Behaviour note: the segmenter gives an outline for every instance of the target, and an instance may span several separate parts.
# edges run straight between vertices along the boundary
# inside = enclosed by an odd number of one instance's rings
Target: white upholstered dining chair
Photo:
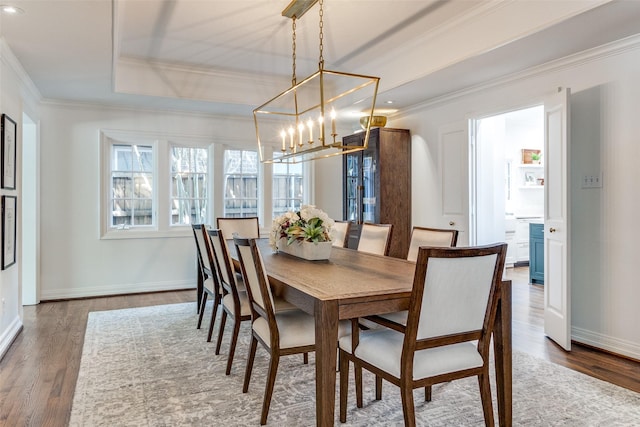
[[[415,426],[415,410],[413,400],[413,389],[424,386],[427,393],[426,401],[431,399],[431,385],[471,376],[478,376],[483,410],[486,425],[494,425],[489,378],[489,353],[492,333],[498,305],[500,287],[506,252],[506,243],[490,246],[467,248],[419,248],[407,322],[400,330],[380,329],[361,331],[355,328],[353,334],[340,338],[340,420],[345,423],[346,415],[349,362],[375,373],[377,378],[382,378],[400,387],[405,426]],[[376,381],[376,398],[379,398],[381,382]]]
[[[331,231],[332,246],[339,247],[347,247],[348,245],[349,234],[351,222],[347,221],[334,221],[334,225],[332,226]]]
[[[315,321],[314,317],[298,309],[281,312],[274,312],[274,298],[263,265],[262,257],[254,239],[247,239],[235,238],[234,240],[240,261],[250,303],[252,322],[252,334],[243,387],[243,394],[248,390],[258,342],[266,349],[270,356],[270,360],[261,416],[261,425],[266,424],[280,357],[282,356],[315,351]],[[348,321],[341,321],[338,330],[338,337],[345,335],[350,329]]]
[[[438,247],[456,247],[458,235],[458,230],[452,229],[440,229],[414,226],[412,230],[407,260],[412,261],[416,261],[419,247],[423,246]]]
[[[212,249],[212,253],[218,273],[220,286],[222,293],[222,308],[223,310],[214,354],[219,355],[227,317],[233,322],[233,327],[225,375],[230,375],[241,321],[250,320],[251,316],[248,300],[246,295],[244,283],[234,272],[225,239],[222,232],[218,229],[208,230]]]
[[[218,217],[216,221],[217,228],[221,230],[226,240],[234,237],[255,238],[259,238],[259,221],[258,217]]]
[[[213,229],[208,231],[210,238],[212,252],[218,274],[220,288],[222,292],[222,314],[215,351],[215,355],[219,355],[227,318],[233,321],[233,327],[226,369],[226,375],[230,375],[240,328],[240,322],[251,320],[251,312],[245,284],[241,276],[234,274],[234,269],[225,238],[221,230]],[[293,305],[278,297],[274,297],[274,307],[277,312],[295,309]]]
[[[391,239],[393,224],[381,224],[363,223],[361,226],[361,233],[357,249],[358,251],[381,255],[388,255]]]
[[[427,246],[430,247],[455,247],[457,243],[458,230],[452,229],[439,229],[413,226],[407,260],[416,262],[419,247]],[[393,322],[402,325],[406,324],[407,311],[390,313],[374,316],[369,316],[365,319],[360,319],[360,324],[369,328],[375,328],[379,324],[389,327],[394,327]]]
[[[208,297],[211,296],[213,300],[213,304],[208,334],[207,341],[211,341],[213,329],[218,307],[221,303],[221,293],[218,280],[217,272],[214,265],[211,261],[208,235],[206,226],[202,224],[192,224],[192,229],[196,243],[199,272],[203,279],[203,288],[197,325],[197,328],[200,329]]]

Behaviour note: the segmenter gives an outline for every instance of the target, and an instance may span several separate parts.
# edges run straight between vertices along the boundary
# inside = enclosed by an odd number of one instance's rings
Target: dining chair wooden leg
[[[488,371],[483,373],[478,375],[478,380],[480,388],[481,401],[482,403],[485,422],[485,426],[494,426],[494,418],[492,406],[492,402],[490,386]]]
[[[375,395],[375,397],[376,400],[381,400],[382,398],[382,377],[376,375]]]
[[[429,386],[425,386],[424,390],[425,392],[425,402],[430,402],[432,399],[432,387],[430,384]]]
[[[308,353],[304,352],[306,353],[303,353],[303,364],[308,364]]]
[[[224,330],[226,324],[227,312],[223,310],[222,312],[221,321],[219,329],[219,334],[217,340],[215,352],[215,356],[220,354],[220,349],[223,336]]]
[[[203,293],[200,305],[200,309],[198,318],[197,329],[200,329],[206,304],[207,298],[207,294],[208,293],[204,292]]]
[[[413,390],[411,380],[403,379],[405,380],[401,380],[400,387],[405,425],[405,427],[416,427],[415,414],[415,410],[413,398]]]
[[[349,365],[349,361],[342,351],[340,351],[339,356],[339,370],[340,374],[339,376],[340,386],[339,391],[340,395],[339,412],[340,422],[345,424],[346,420],[346,413],[348,393],[348,383]]]
[[[226,371],[226,375],[230,375],[232,365],[236,346],[239,333],[240,325],[240,321],[237,317],[234,321],[234,326],[230,346],[227,364]]]
[[[249,350],[249,354],[247,358],[247,363],[245,372],[245,376],[243,386],[243,393],[247,393],[251,376],[252,370],[258,343],[256,337],[252,336]]]
[[[218,308],[219,304],[219,298],[215,297],[214,296],[213,308],[210,321],[207,339],[207,342],[211,342],[214,326]]]
[[[354,376],[355,380],[356,398],[356,405],[359,409],[363,407],[363,388],[362,386],[363,378],[362,374],[363,368],[354,363]]]
[[[267,384],[266,384],[261,417],[261,425],[265,425],[267,421],[268,414],[274,386],[275,381],[279,362],[279,355],[276,351],[271,354],[271,358],[267,376]]]

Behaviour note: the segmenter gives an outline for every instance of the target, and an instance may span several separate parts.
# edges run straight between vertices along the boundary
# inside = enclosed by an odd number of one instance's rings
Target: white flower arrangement
[[[289,211],[274,219],[270,236],[270,244],[273,249],[277,249],[277,242],[282,238],[286,238],[288,246],[296,241],[319,242],[331,242],[330,232],[334,222],[325,212],[312,205],[303,205],[299,212]]]

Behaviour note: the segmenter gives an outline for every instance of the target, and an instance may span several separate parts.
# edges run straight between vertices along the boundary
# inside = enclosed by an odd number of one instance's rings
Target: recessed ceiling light
[[[392,100],[388,100],[387,99],[386,104],[392,104],[395,102]]]
[[[23,14],[24,10],[14,6],[10,5],[0,5],[0,12],[1,12],[8,15],[16,15]]]

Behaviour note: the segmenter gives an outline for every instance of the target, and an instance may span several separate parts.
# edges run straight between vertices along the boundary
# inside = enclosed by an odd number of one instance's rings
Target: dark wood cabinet
[[[544,224],[535,224],[533,223],[529,225],[530,229],[529,247],[530,255],[529,259],[530,279],[530,283],[540,284],[544,284]]]
[[[411,230],[411,141],[409,129],[373,128],[370,132],[369,144],[367,149],[343,156],[343,219],[353,222],[349,239],[348,247],[357,248],[360,231],[360,225],[364,222],[393,224],[392,238],[389,255],[400,258],[406,258]],[[342,142],[346,145],[361,144],[365,132],[344,137]]]

